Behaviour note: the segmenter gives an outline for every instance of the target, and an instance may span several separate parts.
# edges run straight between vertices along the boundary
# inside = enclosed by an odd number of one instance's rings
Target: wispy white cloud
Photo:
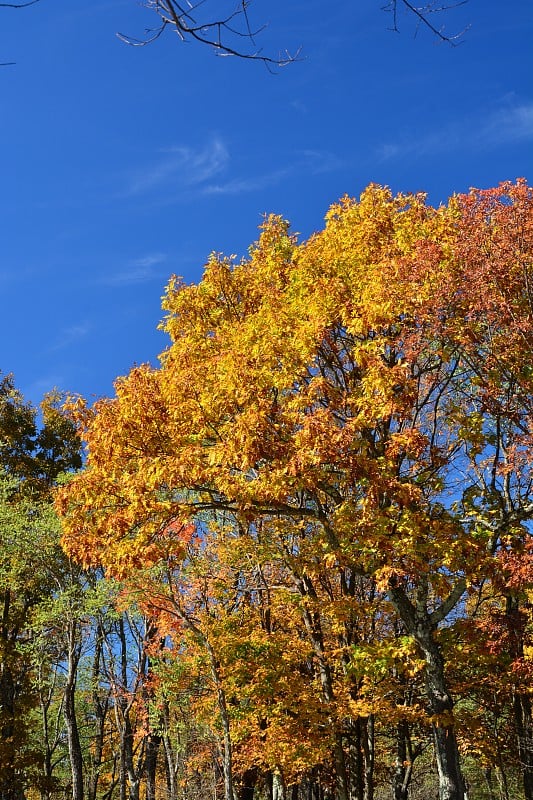
[[[481,139],[489,146],[496,146],[507,143],[523,140],[533,140],[533,101],[532,103],[512,106],[498,110],[486,123],[481,132]]]
[[[44,395],[56,389],[62,390],[60,389],[66,385],[65,376],[55,373],[53,374],[43,376],[34,381],[27,387],[25,387],[25,396],[33,398],[39,398],[35,401],[36,405]]]
[[[320,174],[332,172],[342,168],[345,165],[343,160],[336,155],[328,151],[316,150],[305,150],[301,153],[303,165],[305,169],[310,171],[314,174]]]
[[[206,195],[235,195],[259,191],[279,184],[285,179],[302,173],[311,174],[317,174],[335,171],[343,166],[342,160],[328,151],[305,150],[294,154],[289,165],[271,172],[248,177],[234,178],[224,182],[211,183],[203,188],[202,193]]]
[[[476,118],[464,118],[437,131],[430,131],[419,137],[415,136],[405,137],[395,142],[384,142],[375,149],[381,162],[414,155],[423,156],[434,156],[449,152],[478,149],[490,150],[508,144],[524,141],[533,141],[533,102],[517,103],[507,97],[498,107],[487,112],[478,114]]]
[[[400,144],[386,143],[385,144],[381,144],[376,148],[377,155],[380,161],[385,161],[393,159],[398,156],[401,155],[404,150]]]
[[[49,351],[55,351],[67,348],[84,338],[91,332],[91,326],[87,323],[80,323],[75,325],[64,328],[59,334],[55,342],[51,344]]]
[[[157,252],[140,257],[129,262],[125,268],[113,273],[109,273],[102,277],[100,283],[108,286],[121,287],[145,283],[161,275],[155,268],[166,261],[166,254]]]
[[[302,100],[298,98],[290,102],[290,107],[295,111],[304,114],[308,114],[308,107]]]
[[[223,183],[210,184],[203,189],[203,194],[208,195],[237,195],[261,190],[279,184],[286,177],[292,173],[292,168],[278,170],[253,177],[236,178]]]
[[[198,186],[208,181],[224,170],[229,160],[229,152],[221,139],[215,137],[204,146],[200,148],[196,148],[184,146],[176,146],[160,151],[160,156],[155,162],[141,169],[137,170],[129,177],[123,196],[134,196],[147,193],[155,189]]]

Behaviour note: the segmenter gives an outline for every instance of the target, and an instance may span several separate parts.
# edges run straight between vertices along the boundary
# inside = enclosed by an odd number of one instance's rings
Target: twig
[[[145,6],[155,11],[161,19],[161,25],[157,28],[145,30],[146,38],[140,39],[121,33],[116,34],[122,41],[133,46],[143,46],[151,43],[160,37],[167,27],[172,27],[182,41],[193,40],[212,47],[219,56],[230,56],[248,60],[260,61],[268,67],[281,67],[298,60],[299,50],[294,56],[287,52],[276,57],[264,55],[261,49],[256,49],[256,38],[266,26],[254,30],[250,23],[248,10],[251,0],[239,0],[236,8],[225,16],[204,21],[197,20],[193,15],[208,0],[198,0],[196,4],[189,3],[185,6],[176,0],[145,0]],[[234,39],[247,41],[254,49],[250,50],[233,43]]]
[[[461,0],[440,6],[430,3],[424,6],[416,6],[409,0],[390,0],[382,9],[391,12],[393,16],[393,30],[398,32],[398,26],[397,22],[398,14],[398,3],[400,3],[412,14],[417,18],[418,23],[429,29],[438,39],[452,46],[456,46],[458,42],[469,28],[469,25],[457,34],[449,35],[444,33],[444,28],[439,28],[434,25],[429,18],[429,15],[433,13],[443,13],[466,4],[469,0]]]

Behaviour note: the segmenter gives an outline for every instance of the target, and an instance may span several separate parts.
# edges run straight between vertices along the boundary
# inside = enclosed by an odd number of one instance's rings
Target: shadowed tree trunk
[[[157,764],[160,747],[162,739],[161,736],[152,733],[148,735],[146,743],[145,765],[146,787],[146,800],[156,800],[156,788]]]
[[[72,800],[83,800],[84,792],[83,769],[83,759],[75,706],[77,671],[81,652],[81,648],[78,638],[78,626],[76,620],[70,620],[67,635],[67,675],[64,693],[64,713],[67,731],[67,737],[72,779]]]
[[[533,800],[533,723],[531,698],[525,691],[515,691],[513,701],[513,710],[517,741],[517,750],[521,767],[525,800]],[[514,645],[512,654],[514,658],[524,658],[524,637],[523,633],[525,621],[519,599],[510,594],[506,599],[506,615],[509,629],[514,635],[510,638]]]
[[[92,664],[92,710],[95,717],[95,731],[91,750],[90,767],[90,773],[87,783],[87,800],[96,800],[104,751],[105,731],[105,725],[109,709],[109,690],[106,690],[104,698],[100,696],[100,682],[103,654],[103,645],[105,633],[101,620],[99,620],[96,627],[95,648]]]

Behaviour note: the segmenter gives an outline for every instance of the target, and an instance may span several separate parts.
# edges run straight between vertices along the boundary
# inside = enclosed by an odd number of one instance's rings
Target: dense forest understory
[[[157,367],[142,365],[116,381],[116,396],[89,406],[80,398],[46,397],[39,413],[24,401],[9,375],[0,384],[0,800],[496,800],[533,800],[533,545],[533,190],[520,181],[453,197],[446,206],[432,208],[423,195],[394,195],[386,188],[371,185],[357,201],[345,198],[329,210],[324,230],[299,244],[285,220],[271,216],[243,262],[213,254],[197,286],[171,279],[164,300],[164,329],[171,340]]]

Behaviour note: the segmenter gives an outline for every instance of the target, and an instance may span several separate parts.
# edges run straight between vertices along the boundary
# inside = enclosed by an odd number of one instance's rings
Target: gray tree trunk
[[[444,660],[438,643],[435,638],[436,626],[456,604],[464,591],[464,586],[460,581],[456,588],[438,610],[430,613],[427,606],[427,585],[422,577],[414,604],[401,587],[392,585],[389,590],[391,598],[409,634],[415,639],[425,658],[425,690],[429,713],[433,719],[432,727],[439,782],[439,800],[468,800],[464,781],[460,767],[460,760],[453,715],[454,704],[446,682]]]

